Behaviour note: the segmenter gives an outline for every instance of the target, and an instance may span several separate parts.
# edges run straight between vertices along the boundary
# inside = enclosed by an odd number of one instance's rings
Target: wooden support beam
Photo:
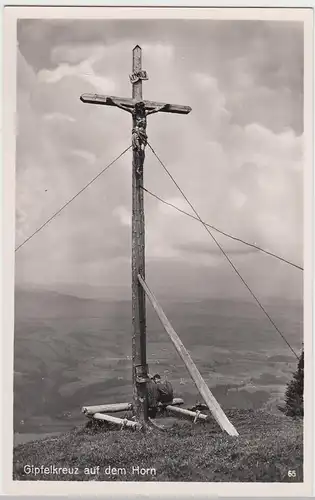
[[[121,97],[108,96],[97,94],[86,94],[88,93],[80,95],[80,100],[84,103],[103,105],[112,106],[116,106],[112,99],[115,99],[116,103],[118,100],[120,104],[129,108],[132,109],[137,101],[136,99],[125,98]],[[157,107],[164,106],[162,105],[167,104],[166,108],[161,110],[160,112],[165,113],[187,114],[191,111],[191,107],[182,105],[164,103],[144,100],[145,107],[148,111],[152,110]]]
[[[186,409],[176,407],[171,405],[168,405],[164,408],[167,410],[173,413],[180,415],[191,417],[195,419],[199,419],[204,421],[209,419],[208,415],[191,411]]]
[[[201,375],[194,362],[167,318],[163,310],[157,301],[157,300],[139,273],[138,279],[146,293],[162,324],[169,336],[175,347],[185,364],[198,390],[221,429],[226,431],[230,436],[238,436],[238,433],[232,423],[230,422],[208,387]]]
[[[132,410],[133,406],[131,403],[118,403],[114,404],[108,404],[91,406],[87,406],[82,408],[82,413],[83,413],[87,415],[92,415],[96,413],[106,412],[112,413],[124,411]]]
[[[183,404],[184,404],[184,400],[180,398],[174,398],[171,404],[173,406],[179,406]],[[164,407],[168,405],[161,402],[159,402],[158,405],[160,407]]]
[[[115,403],[113,404],[107,404],[90,406],[86,406],[82,407],[82,413],[88,416],[97,413],[113,413],[125,411],[132,411],[133,407],[132,403]],[[180,398],[174,398],[171,404],[174,406],[179,406],[184,404],[184,400]],[[165,407],[166,405],[160,402],[158,405],[160,407]]]
[[[91,418],[108,422],[108,423],[121,426],[123,429],[124,427],[131,428],[136,430],[138,429],[142,429],[142,425],[138,422],[125,419],[123,419],[109,415],[100,413],[95,413]]]

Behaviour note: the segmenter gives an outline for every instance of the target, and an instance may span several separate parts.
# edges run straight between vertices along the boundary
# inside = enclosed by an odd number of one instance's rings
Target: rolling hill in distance
[[[14,386],[14,429],[16,433],[35,436],[67,430],[85,421],[80,409],[84,405],[129,401],[132,395],[131,378],[131,300],[84,298],[69,294],[37,289],[15,289]],[[296,360],[284,342],[256,305],[250,302],[241,302],[236,299],[210,299],[190,301],[171,301],[164,299],[161,303],[172,324],[186,346],[216,398],[225,409],[274,409],[278,401],[282,399],[286,384],[296,367]],[[192,404],[200,399],[197,391],[176,351],[150,305],[147,306],[147,317],[148,361],[151,373],[156,372],[166,376],[173,383],[176,395],[184,398],[186,404]],[[268,312],[296,351],[300,352],[303,334],[303,308],[300,302],[273,300],[268,305]]]

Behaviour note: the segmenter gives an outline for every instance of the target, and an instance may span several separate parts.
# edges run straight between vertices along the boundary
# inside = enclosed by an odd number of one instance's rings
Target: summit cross
[[[132,86],[132,98],[127,98],[94,94],[82,94],[80,100],[85,103],[111,106],[115,106],[132,114],[132,148],[133,152],[132,171],[132,324],[133,328],[132,347],[133,408],[137,420],[146,422],[148,418],[147,384],[148,378],[148,370],[146,354],[146,314],[145,293],[138,279],[138,274],[145,280],[145,236],[143,188],[143,168],[145,156],[145,148],[147,144],[147,115],[159,112],[183,114],[188,114],[192,109],[187,106],[143,100],[142,91],[142,80],[149,80],[146,71],[142,69],[142,50],[138,44],[133,48],[132,71],[130,78]]]

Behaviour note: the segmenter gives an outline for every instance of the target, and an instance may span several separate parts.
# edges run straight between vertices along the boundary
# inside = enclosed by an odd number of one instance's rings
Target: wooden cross
[[[146,385],[148,378],[148,369],[146,357],[146,322],[145,293],[138,279],[138,274],[145,279],[145,236],[143,190],[143,167],[145,155],[145,149],[147,142],[146,128],[148,115],[159,112],[187,114],[191,111],[191,107],[166,103],[162,103],[142,100],[142,80],[148,80],[147,72],[142,69],[142,50],[138,44],[133,49],[132,73],[129,78],[132,84],[132,98],[126,98],[93,94],[83,94],[80,98],[84,103],[115,106],[128,112],[132,115],[133,122],[132,133],[133,165],[132,172],[132,323],[133,327],[132,348],[133,407],[137,420],[148,421],[148,410]]]

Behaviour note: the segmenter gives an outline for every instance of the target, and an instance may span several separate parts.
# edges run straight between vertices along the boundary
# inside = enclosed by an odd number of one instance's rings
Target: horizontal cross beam
[[[108,96],[96,94],[81,94],[80,100],[85,103],[103,105],[112,106],[116,106],[112,99],[118,100],[120,104],[132,109],[137,101],[134,99],[120,97]],[[187,114],[191,111],[191,107],[182,105],[162,103],[158,102],[144,100],[145,108],[149,111],[157,107],[161,106],[166,105],[166,109],[161,109],[161,112],[173,113],[182,114]]]

